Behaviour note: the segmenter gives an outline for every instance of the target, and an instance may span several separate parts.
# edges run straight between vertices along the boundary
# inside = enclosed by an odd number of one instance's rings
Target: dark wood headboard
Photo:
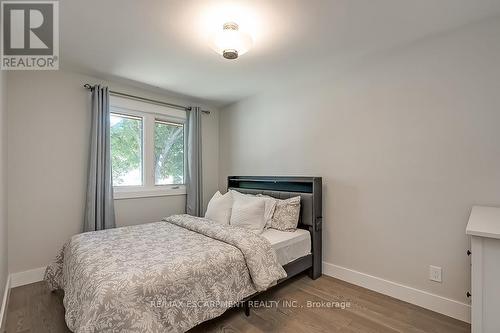
[[[280,199],[284,199],[296,196],[301,196],[301,210],[299,222],[299,228],[309,230],[311,234],[311,250],[313,258],[311,275],[312,279],[321,276],[322,256],[322,177],[298,177],[276,176],[228,176],[228,190],[231,189],[244,193],[253,194],[262,194],[274,197]]]

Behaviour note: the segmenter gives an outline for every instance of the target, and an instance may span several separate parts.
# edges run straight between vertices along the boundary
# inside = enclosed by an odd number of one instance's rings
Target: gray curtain
[[[195,216],[202,216],[203,212],[203,198],[202,175],[202,151],[201,128],[201,120],[202,112],[200,107],[192,107],[191,111],[187,111],[187,124],[186,128],[187,144],[187,157],[186,180],[186,188],[187,192],[186,205],[186,213]]]
[[[108,87],[104,87],[97,85],[92,88],[92,104],[90,152],[86,202],[84,226],[83,231],[93,231],[107,229],[115,227],[115,220],[111,166],[110,145],[110,122],[109,99],[109,92]]]

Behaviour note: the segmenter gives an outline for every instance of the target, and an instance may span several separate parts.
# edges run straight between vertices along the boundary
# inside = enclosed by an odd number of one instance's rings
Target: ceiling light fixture
[[[213,49],[227,59],[235,59],[249,50],[253,42],[251,36],[248,34],[239,30],[238,24],[233,22],[228,22],[223,25],[222,30],[218,32],[213,36],[211,45]]]

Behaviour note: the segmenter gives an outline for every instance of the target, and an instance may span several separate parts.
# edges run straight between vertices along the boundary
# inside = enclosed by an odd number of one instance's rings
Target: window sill
[[[154,197],[169,196],[175,196],[186,195],[186,189],[184,185],[180,185],[176,186],[169,186],[158,188],[133,188],[125,189],[127,188],[114,189],[114,200],[118,200],[140,198]]]

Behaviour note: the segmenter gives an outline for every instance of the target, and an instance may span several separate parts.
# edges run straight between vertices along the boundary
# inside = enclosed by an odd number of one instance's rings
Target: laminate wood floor
[[[389,297],[330,277],[324,276],[314,281],[305,275],[300,275],[258,296],[251,311],[250,317],[245,316],[242,309],[234,308],[217,318],[193,328],[190,332],[307,332],[357,333],[374,332],[412,332],[453,333],[470,332],[470,325],[465,323]],[[62,304],[62,293],[50,293],[44,281],[12,289],[7,310],[6,333],[43,333],[47,332],[54,333],[70,332],[64,321],[64,308]]]

